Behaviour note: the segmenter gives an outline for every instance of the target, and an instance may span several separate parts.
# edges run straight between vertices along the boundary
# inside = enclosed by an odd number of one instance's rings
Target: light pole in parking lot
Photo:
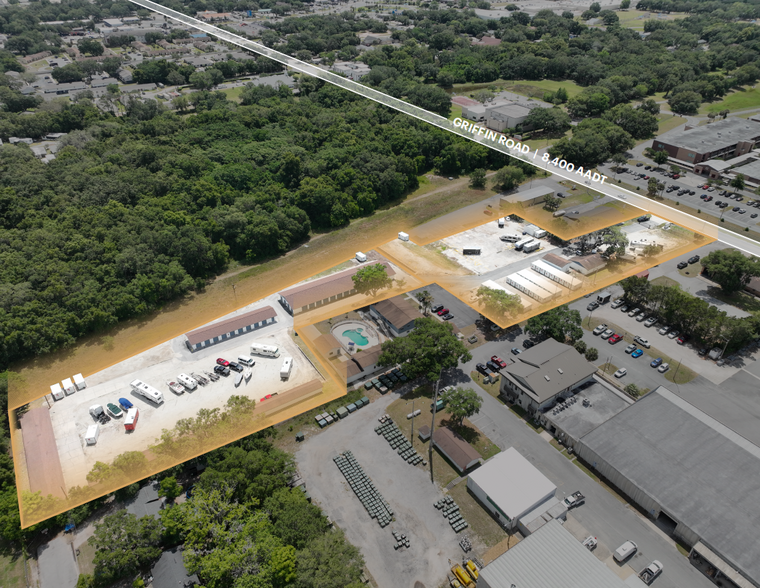
[[[412,405],[411,430],[411,435],[410,439],[412,447],[413,447],[414,441],[414,426],[413,426],[415,415],[415,404],[416,398],[409,401],[408,401],[404,404],[408,405],[411,401]]]

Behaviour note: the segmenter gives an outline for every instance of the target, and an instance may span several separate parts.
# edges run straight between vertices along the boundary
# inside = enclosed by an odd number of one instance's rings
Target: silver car
[[[655,317],[651,317],[645,321],[644,326],[647,327],[651,327],[657,323],[658,319]]]
[[[640,313],[641,311],[641,309],[639,308],[635,308],[629,312],[628,315],[629,317],[633,317]]]
[[[658,333],[661,335],[665,335],[670,331],[670,327],[668,326],[663,326],[663,327],[659,329]]]
[[[646,313],[641,312],[636,318],[637,323],[638,322],[642,322],[647,319],[647,317]]]
[[[614,333],[614,331],[610,329],[607,329],[601,336],[602,339],[609,339]]]

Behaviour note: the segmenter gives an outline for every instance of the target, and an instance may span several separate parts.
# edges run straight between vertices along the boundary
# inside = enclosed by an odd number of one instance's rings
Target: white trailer
[[[177,377],[178,382],[182,384],[185,388],[189,390],[193,390],[197,388],[197,382],[194,378],[184,373],[180,373]]]
[[[252,343],[250,349],[251,354],[256,355],[275,358],[279,357],[279,350],[278,346],[274,345],[270,345],[257,343]]]
[[[289,378],[293,365],[293,359],[290,357],[285,357],[280,371],[280,376],[282,380]]]
[[[59,383],[57,383],[50,386],[51,393],[53,397],[55,400],[59,400],[64,398],[64,393]]]
[[[94,424],[89,426],[85,434],[85,441],[87,445],[92,445],[96,444],[99,436],[99,424]]]
[[[86,388],[86,384],[84,379],[81,373],[74,375],[72,379],[73,379],[75,385],[78,390],[82,390]]]
[[[541,245],[539,241],[534,240],[528,243],[523,246],[522,251],[525,253],[529,253],[539,249]]]
[[[531,236],[538,239],[543,237],[547,235],[546,231],[535,225],[530,224],[523,227],[523,233]]]
[[[149,385],[139,380],[135,380],[130,383],[130,385],[133,391],[147,399],[159,404],[165,401],[161,392]]]
[[[69,395],[75,393],[77,389],[76,387],[71,380],[72,379],[67,378],[62,381],[62,385],[64,392],[65,390],[66,395]]]
[[[360,252],[357,252],[355,255],[356,260],[362,263],[367,261],[367,257],[364,253]]]
[[[527,237],[522,239],[516,243],[515,244],[514,249],[520,251],[521,249],[522,251],[524,246],[530,243],[534,240],[532,237]]]
[[[399,240],[408,242],[409,240],[409,236],[407,233],[403,232],[399,232],[398,234],[398,238]]]

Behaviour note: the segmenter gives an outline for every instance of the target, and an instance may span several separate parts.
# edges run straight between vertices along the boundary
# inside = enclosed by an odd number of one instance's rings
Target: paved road
[[[573,512],[574,517],[599,539],[611,552],[628,539],[635,541],[639,547],[639,554],[628,563],[637,572],[655,558],[664,563],[665,573],[657,580],[659,588],[671,588],[688,586],[692,588],[712,588],[713,584],[688,563],[687,559],[679,553],[671,540],[630,506],[623,504],[574,465],[497,400],[482,392],[483,405],[479,414],[470,419],[497,444],[503,449],[514,446],[554,483],[562,493],[567,494],[580,489],[587,497],[587,503]],[[481,358],[497,354],[509,354],[510,341],[487,343],[477,349],[472,361],[447,376],[447,383],[468,383],[470,372]],[[479,391],[478,386],[471,386]]]
[[[79,573],[71,543],[71,537],[63,534],[59,535],[38,548],[38,563],[40,578],[40,588],[75,588],[78,579]]]

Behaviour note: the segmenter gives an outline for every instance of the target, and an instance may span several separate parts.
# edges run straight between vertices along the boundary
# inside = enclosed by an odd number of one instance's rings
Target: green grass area
[[[699,110],[699,114],[717,113],[727,109],[733,112],[753,108],[760,108],[760,89],[755,88],[751,89],[746,88],[742,88],[727,95],[720,102],[706,103],[702,104]]]
[[[675,128],[682,124],[686,123],[686,119],[677,115],[669,114],[661,114],[657,116],[658,124],[658,134],[662,134]],[[651,139],[647,139],[648,142]]]
[[[719,286],[712,286],[708,288],[708,294],[712,297],[722,301],[722,302],[740,309],[748,313],[753,314],[760,312],[760,299],[745,292],[739,292],[732,295],[726,295]]]
[[[504,405],[504,401],[499,397],[499,382],[488,384],[484,383],[484,377],[481,373],[473,370],[470,374],[471,379],[481,388],[485,391],[490,395],[498,400]]]
[[[246,88],[243,86],[239,86],[237,87],[220,90],[226,95],[228,100],[240,102],[240,98],[242,91]]]
[[[0,555],[0,585],[3,588],[26,588],[24,568],[24,558],[20,553],[10,554],[4,550]]]
[[[451,489],[449,493],[459,507],[461,515],[468,522],[469,528],[464,532],[471,531],[478,536],[484,544],[488,547],[495,545],[506,538],[507,534],[493,518],[488,510],[482,505],[478,501],[472,493],[468,491],[466,483],[462,482]]]
[[[647,11],[633,10],[617,11],[616,13],[620,20],[620,26],[633,29],[639,31],[643,31],[646,20],[653,20],[672,21],[681,18],[685,18],[687,15],[683,13],[673,13],[665,15],[661,14],[657,15]]]
[[[450,114],[448,118],[450,120],[452,120],[456,118],[461,117],[462,113],[462,106],[454,103],[452,103],[451,106],[451,110]]]
[[[80,574],[94,574],[94,560],[96,551],[95,547],[86,542],[79,547],[79,554],[77,557],[77,562]]]
[[[611,376],[619,369],[616,365],[610,362],[606,362],[600,366],[599,369],[606,374],[610,375]]]
[[[501,90],[505,90],[526,96],[536,98],[542,98],[544,93],[548,91],[556,92],[559,88],[564,88],[567,92],[570,99],[578,94],[584,89],[572,81],[540,80],[497,80],[493,82],[477,84],[454,84],[454,91],[458,94],[468,94],[483,89],[488,89],[494,87]]]
[[[667,287],[675,287],[680,289],[680,285],[677,281],[672,279],[665,276],[661,276],[650,281],[651,285],[659,285]]]

